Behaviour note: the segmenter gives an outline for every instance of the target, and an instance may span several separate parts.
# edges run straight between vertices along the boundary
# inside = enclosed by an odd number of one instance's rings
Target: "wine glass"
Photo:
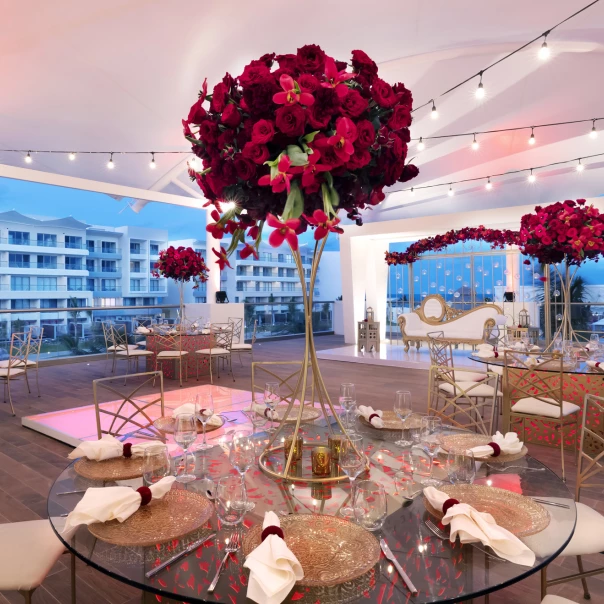
[[[590,336],[590,341],[589,350],[590,354],[595,355],[599,352],[600,344],[600,339],[598,334],[593,332]]]
[[[439,448],[440,442],[440,433],[442,429],[442,422],[439,417],[431,416],[424,416],[421,421],[421,446],[430,458],[430,476],[422,481],[423,486],[439,486],[442,481],[432,478],[434,462],[434,458]]]
[[[424,415],[416,413],[412,413],[408,418],[407,421],[409,436],[412,442],[412,445],[419,445],[421,440],[422,418],[423,420]]]
[[[240,473],[242,488],[246,495],[246,510],[250,511],[254,509],[255,505],[253,502],[247,501],[247,492],[245,484],[245,473],[254,465],[256,458],[255,444],[252,438],[248,436],[239,435],[234,437],[230,444],[229,459],[231,465]]]
[[[401,455],[402,461],[400,470],[395,473],[395,485],[398,489],[399,485],[405,489],[407,498],[412,495],[411,487],[413,486],[416,461],[416,457],[415,457],[412,449],[403,450]]]
[[[236,526],[241,523],[247,510],[247,497],[244,486],[239,477],[231,476],[227,476],[218,480],[215,491],[214,498],[215,507],[217,515],[222,524],[229,526]]]
[[[267,430],[267,432],[272,433],[276,431],[273,418],[277,404],[280,400],[280,388],[278,382],[266,382],[264,389],[264,403],[270,411],[269,415],[270,419],[270,426]]]
[[[162,444],[159,444],[145,448],[143,455],[143,478],[145,486],[149,486],[158,482],[163,478],[171,474],[171,459],[166,445]]]
[[[351,505],[345,506],[340,509],[340,514],[345,517],[354,517],[354,509],[353,505],[354,497],[354,482],[359,475],[364,471],[366,462],[363,447],[363,439],[361,435],[353,434],[349,434],[348,438],[343,441],[339,459],[339,465],[341,470],[348,476],[350,483],[350,501]]]
[[[474,455],[472,451],[465,448],[455,447],[451,447],[448,452],[447,459],[447,471],[449,479],[453,485],[462,484],[473,484],[476,474],[476,468]]]
[[[265,425],[267,421],[266,417],[258,413],[253,409],[249,410],[246,410],[242,412],[250,422],[253,428],[252,433],[254,436],[256,433],[256,429]]]
[[[404,439],[405,427],[405,423],[408,417],[412,414],[411,403],[411,393],[407,391],[398,391],[395,393],[394,412],[401,421],[403,425],[401,437],[395,444],[401,447],[408,447],[412,445],[412,442]]]
[[[381,529],[384,525],[387,514],[387,500],[384,486],[376,482],[368,480],[361,480],[357,486],[354,496],[354,511],[355,517],[359,525],[369,531],[376,531]]]
[[[353,410],[356,404],[356,394],[355,385],[352,383],[343,383],[340,385],[339,404],[345,411],[346,422],[346,427],[349,432],[353,432],[355,428],[351,425],[350,414],[351,410]]]
[[[198,449],[205,450],[212,448],[214,445],[207,443],[206,436],[206,424],[211,419],[214,414],[214,404],[212,394],[200,394],[198,397],[198,401],[196,404],[196,415],[198,420],[202,423],[203,429],[203,442],[199,445]]]
[[[184,449],[184,466],[182,474],[176,477],[178,482],[187,483],[195,480],[195,474],[188,474],[188,450],[190,445],[194,443],[197,437],[196,421],[194,414],[180,414],[175,417],[174,436],[174,441]]]

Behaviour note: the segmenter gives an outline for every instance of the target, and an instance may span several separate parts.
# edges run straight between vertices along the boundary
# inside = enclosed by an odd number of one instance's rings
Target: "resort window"
[[[141,262],[139,261],[131,261],[130,264],[130,271],[133,273],[140,273],[142,272],[141,267]]]
[[[142,284],[142,280],[138,279],[131,279],[130,282],[130,290],[133,291],[139,292],[143,290]]]
[[[57,277],[38,277],[37,281],[37,285],[38,291],[57,291]]]
[[[159,246],[160,245],[151,243],[150,246],[150,254],[153,255],[158,255],[159,253]]]
[[[101,263],[101,268],[102,272],[107,272],[112,273],[117,272],[117,269],[115,261],[110,261],[102,260]]]
[[[8,231],[8,240],[9,244],[18,245],[30,245],[30,235],[28,232],[12,231]]]
[[[54,308],[58,308],[59,306],[59,300],[57,299],[41,299],[40,302],[40,308],[49,309]]]
[[[30,300],[26,299],[17,299],[15,300],[11,300],[11,309],[29,309],[30,307]]]
[[[65,266],[66,270],[82,270],[82,267],[81,258],[77,257],[72,257],[66,256],[65,259]]]
[[[103,241],[101,244],[102,253],[107,253],[112,254],[116,253],[116,243],[114,242],[109,242]]]
[[[102,290],[105,291],[113,291],[111,292],[117,291],[117,281],[114,279],[103,279],[101,283],[102,283]]]
[[[86,243],[87,250],[90,252],[94,252],[95,250],[95,244],[93,240],[87,240]]]
[[[37,268],[48,269],[57,269],[57,257],[48,255],[37,255]]]
[[[11,276],[11,291],[30,291],[30,278],[22,276]]]
[[[57,237],[55,234],[37,233],[37,245],[43,247],[57,247]]]
[[[130,253],[133,254],[141,254],[141,244],[136,242],[131,242],[130,245]]]
[[[26,254],[17,254],[9,253],[9,267],[16,268],[30,268],[30,255]]]
[[[80,237],[74,236],[70,236],[66,235],[65,238],[65,246],[66,248],[77,249],[81,249],[82,245],[82,238]]]
[[[88,270],[90,272],[94,272],[95,268],[95,263],[93,259],[86,259],[86,270]]]
[[[67,281],[67,287],[68,291],[83,291],[83,279],[78,277],[69,277]]]

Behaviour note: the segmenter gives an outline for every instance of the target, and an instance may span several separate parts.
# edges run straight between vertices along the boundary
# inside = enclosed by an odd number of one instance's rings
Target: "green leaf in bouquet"
[[[303,195],[296,180],[291,183],[290,189],[282,215],[282,219],[285,220],[292,218],[298,218],[302,213],[304,209],[304,200]]]
[[[305,166],[308,162],[308,157],[306,153],[296,145],[288,145],[286,149],[291,162],[291,165],[296,166]]]

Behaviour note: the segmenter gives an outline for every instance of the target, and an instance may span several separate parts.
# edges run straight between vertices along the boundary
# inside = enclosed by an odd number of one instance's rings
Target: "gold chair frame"
[[[579,418],[577,412],[564,417],[563,412],[563,389],[564,383],[563,358],[550,353],[534,352],[519,352],[504,350],[504,383],[509,395],[509,429],[513,429],[514,421],[521,421],[523,434],[526,426],[526,420],[538,420],[545,423],[549,423],[560,428],[560,440],[562,475],[562,480],[566,482],[564,455],[564,428],[575,425],[575,449],[577,435],[579,431]],[[524,398],[533,398],[559,408],[560,418],[555,418],[513,411],[513,402]],[[528,359],[534,359],[536,363],[527,365]],[[538,357],[543,360],[537,362]]]
[[[233,343],[241,343],[241,339],[243,324],[243,318],[228,317],[228,323],[233,324]]]
[[[581,488],[604,488],[604,482],[592,483],[593,478],[604,470],[604,434],[602,422],[604,418],[604,397],[597,396],[592,394],[586,394],[584,400],[583,418],[581,432],[575,495],[575,501],[580,501]],[[547,581],[547,566],[541,570],[541,598],[545,597],[548,587],[580,579],[584,590],[584,599],[591,599],[586,578],[604,573],[604,566],[586,572],[583,567],[582,556],[576,555],[579,572],[552,580]],[[588,425],[589,417],[598,416],[600,423],[595,426]]]
[[[159,403],[161,410],[161,416],[164,416],[164,396],[163,375],[161,371],[155,371],[124,375],[125,381],[129,378],[143,378],[145,379],[126,395],[115,388],[112,384],[116,378],[110,377],[93,380],[93,396],[97,428],[97,435],[100,440],[103,434],[108,434],[117,438],[129,435],[133,432],[124,433],[120,430],[127,424],[133,424],[138,427],[135,432],[138,437],[144,438],[165,440],[165,436],[154,427],[153,420],[147,413],[148,408]],[[155,379],[159,379],[159,394],[150,401],[135,399],[138,392],[145,386],[152,382],[155,387]],[[102,408],[99,399],[100,392],[109,392],[117,396],[117,400],[121,402],[116,411],[109,411]],[[113,418],[108,429],[103,429],[101,422],[101,414],[105,414]],[[125,415],[124,408],[129,402],[136,410],[129,415]],[[136,419],[140,414],[147,422],[141,422]],[[116,427],[118,421],[122,422]]]
[[[155,334],[153,337],[156,350],[155,355],[155,371],[158,371],[162,363],[174,361],[175,367],[178,362],[179,380],[180,387],[182,387],[182,373],[183,363],[189,353],[182,350],[182,340],[183,336],[180,332],[176,334]],[[188,363],[185,363],[185,378],[188,383]],[[162,352],[177,352],[177,355],[166,355],[162,356]]]
[[[131,368],[131,362],[135,361],[137,374],[139,371],[139,358],[142,357],[152,356],[152,352],[145,350],[133,348],[129,343],[126,325],[122,324],[111,325],[111,330],[113,345],[113,359],[112,374],[115,373],[115,369],[117,360],[126,360],[127,364],[127,371],[130,372]]]
[[[278,404],[285,402],[289,404],[292,398],[295,394],[303,364],[302,361],[267,361],[263,362],[252,362],[251,369],[251,385],[252,403],[256,403],[256,394],[261,393],[263,397],[264,389],[264,384],[268,381],[275,381],[279,383],[280,397]],[[277,373],[278,369],[290,365],[298,368],[284,376]],[[314,403],[314,385],[311,379],[307,386],[307,392],[310,391],[310,400]],[[265,379],[261,382],[256,380],[259,374],[265,376],[269,376],[271,380]],[[285,387],[285,393],[282,391]]]
[[[213,382],[212,361],[216,359],[217,376],[220,377],[219,360],[225,363],[228,358],[230,372],[234,383],[235,381],[232,366],[232,353],[231,349],[233,337],[234,328],[232,323],[214,323],[210,325],[210,343],[209,350],[219,349],[223,349],[225,353],[206,353],[199,351],[194,352],[199,357],[208,357],[208,361],[211,385]],[[199,381],[199,363],[196,363],[196,377]]]
[[[5,404],[7,392],[12,415],[15,416],[15,412],[10,389],[10,381],[27,375],[25,367],[27,365],[31,336],[31,332],[26,333],[22,332],[13,332],[11,338],[9,357],[7,364],[2,369],[6,369],[6,375],[0,375],[0,379],[4,382],[4,400]]]
[[[255,320],[250,344],[250,348],[242,349],[235,349],[237,348],[231,350],[232,354],[238,354],[241,366],[243,366],[241,355],[244,354],[250,354],[252,363],[254,362],[253,357],[253,347],[256,341],[257,337],[257,320]]]
[[[25,378],[29,393],[31,394],[31,390],[29,382],[29,378],[28,374],[30,370],[35,369],[36,387],[37,387],[38,397],[41,397],[39,385],[39,358],[43,337],[41,332],[36,339],[30,336],[27,359],[23,364],[25,371]],[[32,355],[35,356],[35,361],[31,360]]]

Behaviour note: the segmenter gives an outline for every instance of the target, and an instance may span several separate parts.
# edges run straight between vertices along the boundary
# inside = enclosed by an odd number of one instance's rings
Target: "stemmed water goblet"
[[[256,435],[256,429],[265,425],[267,421],[266,417],[257,413],[255,409],[250,409],[252,410],[247,410],[243,411],[243,413],[252,425],[253,430],[252,431],[252,435]]]
[[[447,471],[450,482],[455,485],[460,484],[473,484],[476,474],[476,466],[473,452],[465,447],[451,447],[448,452],[447,457]]]
[[[369,480],[363,480],[359,482],[355,491],[353,504],[355,517],[359,525],[369,531],[376,531],[381,529],[385,522],[387,515],[387,499],[384,486],[376,482]]]
[[[212,394],[202,394],[198,396],[198,401],[196,404],[196,418],[202,423],[203,429],[203,442],[199,445],[198,449],[205,450],[212,448],[212,444],[207,443],[206,436],[206,424],[211,419],[214,414],[214,404]]]
[[[443,482],[432,477],[435,457],[440,445],[440,433],[442,429],[442,422],[439,417],[429,416],[424,416],[421,421],[421,446],[430,458],[430,473],[429,477],[422,480],[424,486],[438,486]]]
[[[217,481],[214,497],[214,502],[217,515],[222,524],[234,527],[241,523],[247,510],[247,496],[245,488],[240,479],[234,476],[226,476]]]
[[[188,452],[189,448],[195,441],[197,437],[197,430],[195,416],[192,414],[180,414],[175,417],[174,436],[174,440],[179,446],[183,448],[184,454],[184,466],[182,474],[176,477],[176,480],[183,483],[193,482],[196,476],[192,473],[188,473],[189,466],[188,459]]]
[[[158,444],[145,448],[143,455],[143,480],[145,485],[149,486],[156,483],[163,478],[171,474],[171,458],[166,444]]]
[[[242,487],[246,495],[246,511],[254,510],[255,504],[247,500],[247,492],[245,482],[245,473],[255,464],[256,456],[255,443],[253,439],[248,436],[240,435],[236,435],[230,443],[229,460],[231,464],[240,474]]]
[[[264,403],[269,410],[270,426],[267,430],[267,432],[272,433],[276,431],[274,424],[275,409],[280,400],[280,388],[278,382],[266,382],[264,389]]]
[[[590,335],[589,351],[590,355],[595,356],[597,356],[599,352],[600,348],[600,339],[598,333],[594,333]]]
[[[405,427],[407,418],[412,414],[411,401],[411,393],[407,391],[397,391],[395,394],[394,411],[397,416],[402,422],[402,428],[401,439],[400,439],[394,443],[401,447],[408,447],[412,445],[412,442],[404,439]]]
[[[350,483],[350,505],[340,508],[340,514],[345,517],[354,517],[354,490],[356,478],[364,471],[365,467],[366,461],[363,449],[363,439],[361,435],[354,434],[350,434],[343,440],[339,458],[339,468],[348,476]]]

